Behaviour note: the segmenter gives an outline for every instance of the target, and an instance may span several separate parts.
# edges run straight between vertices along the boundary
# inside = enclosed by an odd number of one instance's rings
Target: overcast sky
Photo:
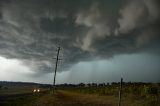
[[[52,83],[53,79],[53,74],[55,66],[55,59],[57,51],[57,45],[61,46],[60,55],[61,60],[58,66],[57,83],[76,83],[85,82],[83,83],[95,82],[99,83],[117,81],[122,77],[127,81],[160,82],[160,10],[160,4],[159,0],[0,0],[0,80],[15,81],[27,81],[45,83]]]

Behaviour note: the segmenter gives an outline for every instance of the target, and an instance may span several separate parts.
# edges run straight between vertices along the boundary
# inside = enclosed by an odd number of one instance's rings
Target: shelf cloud
[[[41,0],[1,0],[0,3],[0,55],[7,58],[13,59],[15,58],[21,60],[26,66],[32,67],[33,71],[41,74],[46,73],[52,72],[54,65],[53,66],[54,60],[53,59],[56,55],[58,43],[61,47],[60,58],[62,58],[62,62],[60,62],[61,67],[60,67],[59,71],[65,71],[73,65],[80,62],[104,59],[112,58],[114,56],[122,54],[127,54],[144,52],[159,55],[160,51],[160,29],[160,11],[159,0],[119,0],[117,1],[107,0]]]

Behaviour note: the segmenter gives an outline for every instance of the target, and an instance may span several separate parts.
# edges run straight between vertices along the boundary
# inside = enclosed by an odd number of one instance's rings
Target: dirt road
[[[48,94],[42,97],[37,100],[32,104],[30,105],[37,106],[116,106],[115,101],[116,101],[114,97],[106,97],[94,95],[81,94],[68,92],[64,91],[58,91],[54,94]]]

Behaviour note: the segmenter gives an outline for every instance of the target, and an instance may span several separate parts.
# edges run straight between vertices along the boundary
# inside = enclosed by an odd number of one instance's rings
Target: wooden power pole
[[[55,83],[56,81],[56,75],[58,63],[59,57],[60,47],[58,47],[57,53],[57,57],[54,59],[56,59],[56,63],[54,75],[53,84],[52,88],[53,92],[55,91],[56,87]]]
[[[119,97],[118,106],[121,106],[121,98],[122,88],[123,78],[121,78],[120,85],[119,93]]]

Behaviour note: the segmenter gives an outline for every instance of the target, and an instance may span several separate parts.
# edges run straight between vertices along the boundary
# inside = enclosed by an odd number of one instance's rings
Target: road
[[[69,92],[63,91],[58,91],[54,94],[46,94],[46,95],[41,97],[35,101],[32,105],[35,106],[117,106],[116,101],[115,103],[115,98],[111,96],[109,97],[95,95],[83,94]]]

